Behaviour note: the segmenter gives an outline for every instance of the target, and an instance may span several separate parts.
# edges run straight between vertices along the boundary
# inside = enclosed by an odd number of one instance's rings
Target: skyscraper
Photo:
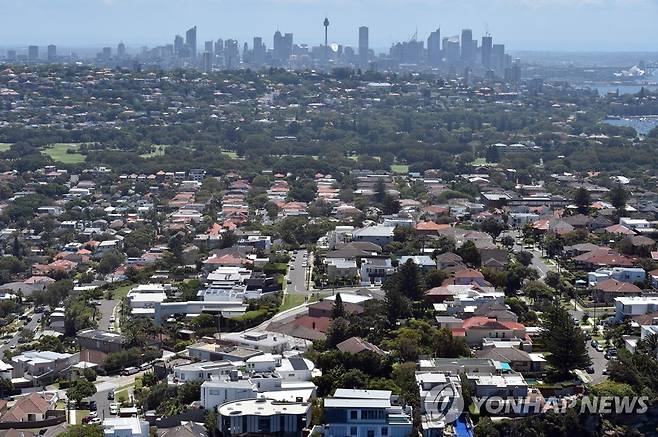
[[[238,40],[229,39],[225,41],[224,58],[225,56],[225,65],[227,69],[237,69],[240,59],[239,55],[239,51]]]
[[[253,56],[252,61],[254,65],[259,66],[263,65],[265,62],[266,48],[262,41],[262,37],[253,37]]]
[[[273,57],[275,61],[284,61],[284,42],[282,33],[278,30],[274,33],[273,42]]]
[[[120,42],[117,47],[117,57],[120,59],[125,58],[126,54],[126,48],[124,43],[122,42]]]
[[[184,52],[184,47],[185,45],[183,37],[179,35],[176,35],[174,41],[174,53],[179,56],[182,56]]]
[[[433,66],[436,66],[440,64],[442,56],[441,49],[441,39],[440,28],[435,31],[430,33],[428,38],[427,45],[428,63]]]
[[[195,26],[191,28],[186,32],[185,44],[190,52],[190,57],[195,61],[197,57],[197,27]]]
[[[202,70],[207,73],[211,71],[212,70],[213,60],[213,53],[209,51],[205,51],[202,56]]]
[[[207,52],[213,53],[214,49],[214,45],[213,41],[205,41],[204,44],[204,51]]]
[[[35,45],[32,45],[28,46],[28,59],[31,60],[38,60],[39,58],[39,47]]]
[[[482,58],[481,61],[484,68],[488,69],[491,67],[492,45],[492,38],[490,35],[482,36],[482,41],[481,54]]]
[[[53,44],[47,46],[47,59],[50,61],[52,61],[56,59],[57,55],[57,50],[56,45],[51,45]]]
[[[359,29],[359,45],[358,47],[359,65],[361,68],[365,68],[368,66],[369,50],[369,28],[365,26],[361,26]]]
[[[446,59],[449,63],[454,64],[458,62],[460,55],[460,44],[458,35],[457,36],[449,37],[443,38],[443,49],[444,55]]]
[[[502,73],[504,69],[505,65],[505,44],[493,44],[492,48],[491,67],[498,73]]]
[[[293,51],[293,34],[291,33],[285,33],[283,40],[284,48],[284,58],[287,62],[288,61],[292,55]]]
[[[463,29],[461,35],[461,60],[466,63],[469,64],[473,63],[475,59],[475,55],[477,44],[477,42],[473,40],[472,35],[472,29]]]

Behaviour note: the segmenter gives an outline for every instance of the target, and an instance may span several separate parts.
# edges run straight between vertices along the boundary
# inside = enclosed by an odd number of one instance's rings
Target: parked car
[[[119,407],[117,403],[111,403],[109,406],[109,407],[110,414],[117,415],[119,411]]]
[[[109,391],[107,395],[107,399],[110,400],[114,400],[115,398],[115,396],[114,391]]]
[[[139,369],[136,367],[127,367],[129,368],[126,368],[122,371],[122,375],[127,376],[135,374],[139,372]]]
[[[88,423],[91,425],[97,424],[101,424],[102,423],[102,419],[95,417],[96,418],[92,418]]]
[[[586,371],[588,374],[592,374],[596,372],[595,371],[593,367],[591,366],[587,368]]]
[[[599,344],[598,343],[595,347],[595,349],[599,352],[603,352],[604,350],[603,346],[602,346]]]

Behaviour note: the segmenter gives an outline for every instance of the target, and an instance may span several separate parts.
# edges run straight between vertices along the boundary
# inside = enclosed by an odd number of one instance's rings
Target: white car
[[[97,424],[101,424],[103,420],[97,417],[93,417],[88,423],[92,425]]]
[[[117,403],[111,403],[109,406],[110,414],[116,415],[119,411],[119,407]]]

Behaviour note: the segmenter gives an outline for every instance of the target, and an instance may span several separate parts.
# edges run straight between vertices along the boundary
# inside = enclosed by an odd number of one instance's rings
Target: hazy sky
[[[318,44],[324,40],[322,22],[326,14],[331,21],[330,41],[356,46],[358,25],[370,26],[371,47],[386,48],[394,41],[409,39],[417,30],[419,39],[425,40],[431,30],[440,27],[443,36],[457,35],[461,28],[471,28],[478,39],[487,29],[494,37],[494,41],[505,43],[511,50],[543,50],[658,51],[658,0],[0,0],[0,46],[21,46],[53,43],[62,46],[115,45],[121,39],[130,47],[171,43],[176,32],[183,35],[186,29],[196,24],[199,30],[198,40],[200,49],[205,39],[232,38],[251,43],[253,35],[262,36],[267,46],[272,47],[272,35],[277,28],[284,32],[293,32],[296,43]]]

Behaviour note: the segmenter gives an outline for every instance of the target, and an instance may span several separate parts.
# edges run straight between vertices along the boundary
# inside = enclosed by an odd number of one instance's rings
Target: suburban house
[[[485,317],[476,316],[464,320],[461,328],[452,328],[453,335],[460,336],[464,336],[466,341],[470,345],[481,345],[484,338],[509,338],[507,337],[526,338],[525,326],[521,323],[506,321],[500,321]]]
[[[47,418],[48,412],[54,409],[54,405],[57,400],[57,396],[52,393],[32,393],[28,395],[18,398],[14,405],[4,414],[0,418],[0,422],[29,422],[42,421]]]
[[[256,399],[240,400],[226,403],[218,407],[218,427],[222,436],[227,437],[247,435],[283,435],[291,437],[302,437],[303,431],[311,426],[311,404],[304,402],[283,402],[270,399],[260,398]]]
[[[626,296],[639,296],[642,294],[642,290],[634,284],[627,282],[623,282],[613,279],[609,279],[596,283],[593,287],[593,297],[596,302],[612,303],[615,298]]]
[[[393,241],[394,228],[386,226],[373,226],[354,230],[353,235],[353,241],[360,242],[366,242],[373,243],[380,246],[385,246],[389,244]]]
[[[325,437],[362,436],[387,437],[406,437],[412,432],[413,424],[411,408],[394,405],[392,401],[392,392],[385,390],[368,390],[342,389],[338,388],[332,397],[324,398],[325,423]]]

